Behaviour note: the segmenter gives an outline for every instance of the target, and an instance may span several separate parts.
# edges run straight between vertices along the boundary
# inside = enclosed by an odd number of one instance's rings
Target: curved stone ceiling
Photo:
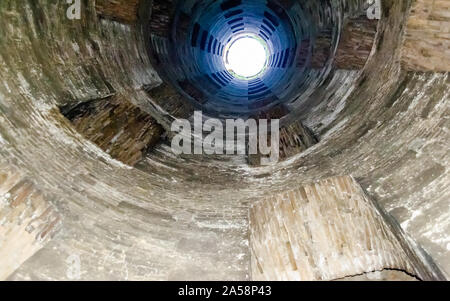
[[[448,7],[437,2],[436,7],[428,7],[428,1],[381,1],[380,21],[372,19],[366,0],[317,1],[158,1],[82,1],[80,19],[67,13],[70,5],[43,0],[7,0],[0,2],[0,279],[18,280],[334,280],[387,269],[397,269],[423,280],[445,279],[450,274],[449,147],[449,63],[448,43],[441,35],[449,30]],[[175,155],[170,148],[170,124],[177,119],[189,119],[200,109],[212,117],[264,117],[281,119],[281,161],[270,166],[258,166],[246,155]],[[244,30],[267,40],[270,50],[270,69],[256,82],[243,81],[227,74],[221,58],[223,46],[243,24]],[[80,273],[68,272],[68,266],[79,263]],[[329,256],[326,267],[320,263],[320,255]]]

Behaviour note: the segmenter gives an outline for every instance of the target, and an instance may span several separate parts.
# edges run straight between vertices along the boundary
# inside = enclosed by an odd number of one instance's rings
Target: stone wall
[[[114,20],[123,23],[132,24],[136,22],[138,15],[138,11],[140,0],[95,0],[95,6],[98,14],[102,17]]]
[[[358,70],[364,67],[374,46],[375,38],[377,31],[378,20],[370,20],[365,16],[359,18],[347,20],[347,24],[345,25],[339,45],[336,53],[335,64],[336,68],[348,70]]]
[[[152,7],[152,14],[151,19],[149,25],[149,29],[151,33],[157,36],[167,38],[169,37],[172,23],[173,19],[173,15],[175,11],[175,6],[173,0],[153,0]]]
[[[9,279],[69,280],[67,273],[67,259],[74,255],[80,258],[81,280],[246,280],[248,275],[247,218],[247,207],[227,193],[219,192],[224,183],[208,185],[209,193],[197,179],[194,173],[224,170],[214,167],[224,163],[200,163],[189,174],[180,172],[179,159],[170,155],[160,164],[154,163],[152,173],[146,173],[114,160],[100,148],[84,137],[59,111],[60,107],[71,109],[95,99],[103,99],[119,94],[145,111],[152,109],[151,100],[143,87],[160,85],[161,81],[150,64],[141,38],[134,27],[98,17],[92,5],[83,9],[82,20],[67,20],[65,1],[32,0],[6,0],[0,2],[0,119],[0,164],[5,164],[18,171],[33,183],[37,189],[53,196],[48,201],[57,208],[63,222],[62,230],[38,252],[24,263]],[[233,179],[233,187],[245,187],[241,182],[236,185]]]
[[[85,138],[90,140],[115,159],[132,166],[142,159],[143,155],[158,143],[163,133],[163,128],[149,115],[131,103],[123,96],[117,95],[103,99],[84,103],[64,114],[72,122],[74,126]]]
[[[320,32],[316,39],[312,56],[311,61],[311,67],[316,69],[320,69],[325,67],[327,62],[331,57],[332,53],[332,34],[330,30],[326,31],[327,30]]]
[[[175,118],[189,119],[194,113],[194,109],[190,102],[181,95],[172,87],[168,83],[164,83],[159,86],[155,88],[151,88],[147,89],[147,92],[152,101],[163,110]]]
[[[280,281],[284,280],[295,281],[333,280],[386,269],[402,270],[425,280],[443,279],[440,273],[436,273],[411,250],[399,227],[392,224],[367,196],[351,177],[338,177],[325,180],[318,183],[304,186],[266,199],[253,205],[250,210],[250,245],[252,257],[252,279],[260,281]]]
[[[250,169],[243,158],[175,157],[167,145],[160,145],[145,161],[148,167],[145,171],[132,168],[115,160],[80,134],[57,110],[62,106],[74,107],[89,100],[105,98],[118,93],[151,112],[152,104],[143,87],[159,85],[160,80],[149,63],[142,38],[132,27],[98,18],[93,7],[89,7],[81,21],[70,21],[65,18],[66,3],[43,0],[5,0],[0,2],[0,151],[0,162],[17,170],[33,183],[35,188],[53,197],[49,200],[59,211],[64,224],[58,235],[17,269],[10,280],[67,280],[66,258],[75,254],[81,258],[81,280],[249,280],[248,207],[255,201],[330,176],[352,174],[364,188],[369,196],[395,217],[402,227],[436,262],[446,273],[450,273],[449,243],[450,223],[448,204],[450,195],[448,110],[449,102],[448,74],[405,73],[400,70],[402,29],[405,24],[407,1],[385,0],[379,34],[375,42],[377,51],[370,56],[364,70],[348,73],[337,72],[323,83],[318,94],[311,91],[301,105],[302,117],[320,138],[320,142],[284,162],[265,168]]]
[[[317,143],[318,141],[311,131],[306,127],[299,121],[297,121],[286,126],[282,126],[279,133],[280,137],[279,142],[279,156],[278,160],[283,161],[287,159],[303,152]],[[262,157],[264,157],[269,160],[270,155],[266,156],[259,154],[256,155],[248,155],[248,161],[249,165],[254,166],[260,166]],[[268,145],[271,145],[271,137],[269,134],[268,139]]]
[[[445,72],[450,71],[450,2],[446,0],[415,0],[412,5],[406,28],[405,40],[402,49],[402,65],[404,69],[411,71],[422,71]]]
[[[283,161],[293,156],[303,152],[319,142],[312,132],[300,120],[296,120],[286,125],[281,125],[279,130],[279,161]],[[270,128],[270,121],[274,119],[281,119],[290,113],[288,108],[283,105],[278,105],[265,112],[262,112],[256,116],[251,116],[251,118],[256,120],[267,119],[268,121],[268,125]],[[250,166],[260,166],[262,157],[270,161],[270,155],[252,154],[248,154],[248,162]],[[269,132],[267,145],[271,146],[271,136]]]
[[[309,148],[318,143],[317,139],[311,131],[304,125],[299,121],[298,121],[283,127],[280,130],[280,158],[283,160],[305,151]]]
[[[344,25],[344,29],[334,58],[334,65],[337,69],[348,70],[361,70],[365,65],[374,46],[377,30],[378,20],[369,20],[365,15],[357,18],[347,19]],[[331,46],[331,41],[332,35],[330,31],[324,30],[318,36],[316,41],[311,63],[313,68],[319,69],[324,67],[329,59],[334,55]]]
[[[0,163],[0,280],[4,280],[17,269],[20,265],[45,246],[61,228],[61,216],[52,204],[48,201],[47,197],[43,192],[36,188],[35,184],[16,169],[10,166]]]

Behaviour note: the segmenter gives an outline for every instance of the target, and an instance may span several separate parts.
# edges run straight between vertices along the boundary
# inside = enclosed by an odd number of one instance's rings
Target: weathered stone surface
[[[280,158],[285,159],[291,157],[304,151],[317,143],[318,141],[310,130],[299,121],[298,121],[283,127],[280,130]]]
[[[280,129],[279,152],[279,156],[278,160],[283,161],[306,150],[317,143],[318,141],[310,130],[303,125],[299,120],[286,126],[282,126]],[[261,160],[265,156],[268,160],[271,155],[264,156],[260,154],[255,155],[249,155],[248,158],[249,165],[254,166],[260,166]],[[268,137],[268,145],[271,145],[271,134]]]
[[[403,228],[436,262],[448,275],[450,271],[450,213],[448,209],[450,196],[449,114],[449,74],[403,73],[400,68],[402,39],[409,1],[385,0],[376,48],[362,71],[337,71],[300,99],[295,111],[320,140],[318,144],[288,160],[267,168],[249,169],[243,157],[213,158],[204,156],[187,158],[173,156],[168,145],[160,145],[145,160],[147,169],[137,170],[116,161],[78,133],[62,115],[55,113],[60,106],[75,106],[86,101],[103,98],[119,93],[149,113],[152,108],[143,86],[156,86],[161,82],[151,66],[143,46],[144,38],[132,27],[98,18],[92,6],[85,10],[81,21],[70,21],[65,18],[65,1],[31,0],[0,0],[0,161],[27,175],[37,188],[55,197],[49,200],[60,211],[64,226],[58,235],[20,267],[9,279],[14,280],[67,280],[67,257],[79,254],[81,261],[81,280],[249,280],[248,207],[252,201],[301,186],[315,179],[345,174],[353,174],[367,191],[368,195],[393,215]]]
[[[433,267],[429,267],[427,262],[421,262],[421,258],[412,252],[400,228],[391,224],[373,202],[369,200],[357,183],[351,177],[339,177],[325,180],[316,184],[308,185],[266,199],[253,205],[250,210],[250,245],[252,257],[252,279],[260,281],[273,281],[288,280],[292,281],[331,280],[387,269],[402,270],[426,280],[441,279],[441,273],[434,274]]]
[[[83,136],[96,144],[103,150],[114,158],[126,164],[133,166],[143,157],[144,153],[150,150],[159,142],[164,129],[149,115],[131,103],[123,96],[118,95],[107,98],[93,101],[82,104],[64,114],[73,123],[75,127]]]
[[[156,88],[150,88],[146,90],[149,96],[153,102],[163,110],[175,118],[189,119],[194,113],[194,109],[192,105],[172,87],[168,83],[164,83]]]
[[[0,280],[4,280],[9,276],[24,262],[39,250],[43,248],[60,229],[61,223],[61,216],[46,198],[42,191],[38,190],[32,182],[15,169],[0,163]]]
[[[328,60],[330,60],[332,55],[332,34],[330,30],[326,31],[323,31],[318,35],[315,43],[311,61],[311,67],[316,69],[320,69],[325,67]]]
[[[95,7],[97,12],[100,16],[114,20],[122,23],[133,24],[137,22],[138,11],[140,0],[95,0]]]
[[[149,29],[152,34],[161,37],[168,38],[170,34],[171,26],[173,19],[173,15],[175,11],[175,1],[171,0],[153,0],[152,7],[152,12],[151,19],[149,25]]]
[[[336,280],[337,281],[418,281],[418,279],[405,273],[405,272],[393,270],[382,270],[384,271],[380,271],[367,273],[360,275],[348,277]]]
[[[142,44],[143,40],[132,27],[98,18],[93,7],[88,7],[80,21],[65,19],[67,6],[64,1],[32,0],[9,0],[0,2],[0,162],[8,163],[27,176],[41,190],[55,197],[50,200],[61,214],[64,226],[54,239],[22,265],[9,279],[69,280],[67,258],[79,255],[81,267],[81,280],[226,280],[247,279],[248,272],[247,219],[247,207],[227,193],[216,193],[224,186],[211,184],[209,193],[195,182],[195,173],[208,171],[208,164],[200,162],[190,176],[179,172],[176,167],[179,159],[171,155],[159,165],[155,163],[153,173],[145,173],[114,160],[101,149],[81,135],[57,109],[62,106],[74,107],[84,102],[120,94],[147,111],[150,107],[148,94],[141,87],[150,85],[155,87],[161,82],[151,66]],[[216,161],[213,166],[220,167],[221,161]]]
[[[375,38],[377,31],[378,20],[370,20],[365,16],[355,19],[349,19],[344,28],[341,39],[336,52],[335,63],[336,68],[347,70],[358,70],[364,68],[365,65],[374,46]]]
[[[341,38],[335,54],[332,47],[332,34],[330,30],[323,30],[318,36],[314,45],[314,49],[311,61],[311,67],[318,69],[324,68],[329,60],[333,58],[333,64],[336,68],[344,70],[361,70],[365,65],[374,46],[375,38],[377,31],[378,20],[370,20],[365,16],[361,16],[357,18],[350,18],[346,20]]]
[[[446,0],[415,0],[412,5],[409,17],[406,26],[405,40],[402,49],[402,67],[409,71],[422,71],[445,72],[450,71],[450,2]]]
[[[286,125],[280,127],[279,132],[279,155],[278,160],[281,161],[285,160],[306,150],[317,143],[318,141],[314,135],[301,121],[297,120]],[[254,120],[267,119],[270,127],[270,121],[274,119],[280,120],[291,112],[284,106],[276,106],[266,112],[262,112],[257,116],[252,116]],[[248,154],[248,162],[250,166],[260,166],[261,160],[264,157],[269,160],[270,155],[265,156],[260,154]],[[271,145],[271,136],[269,132],[267,145]]]

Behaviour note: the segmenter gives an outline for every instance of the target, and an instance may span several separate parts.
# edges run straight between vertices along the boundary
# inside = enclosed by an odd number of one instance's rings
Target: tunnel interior
[[[294,108],[304,92],[322,78],[327,76],[324,72],[330,67],[331,59],[319,70],[311,71],[312,51],[319,32],[330,32],[330,50],[336,47],[342,25],[343,16],[345,9],[337,1],[316,3],[312,2],[285,1],[281,4],[277,1],[242,1],[184,1],[174,4],[173,22],[170,29],[170,36],[163,38],[153,33],[150,46],[159,74],[195,105],[211,115],[223,117],[248,117],[270,109],[277,105],[286,104]],[[257,76],[249,78],[241,77],[226,68],[225,62],[229,48],[235,41],[246,37],[253,37],[265,45],[267,56],[264,71]]]
[[[329,280],[375,279],[442,280],[450,275],[449,146],[449,78],[448,41],[435,32],[437,21],[441,31],[449,30],[448,7],[440,2],[429,8],[425,1],[303,0],[83,0],[79,9],[54,0],[4,0],[0,5],[0,279],[17,280]],[[205,117],[221,119],[280,119],[280,161],[264,167],[258,164],[261,155],[175,155],[171,149],[171,124],[177,120],[188,120],[194,128],[194,111],[202,111]],[[242,76],[227,65],[231,47],[247,37],[264,46],[266,59],[257,75]],[[78,263],[80,273],[71,273]]]

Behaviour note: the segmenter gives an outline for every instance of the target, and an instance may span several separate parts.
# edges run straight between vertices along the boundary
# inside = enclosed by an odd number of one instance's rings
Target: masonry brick
[[[373,48],[377,29],[378,20],[370,20],[365,16],[354,19],[349,19],[345,27],[336,53],[335,64],[336,68],[348,70],[358,70],[363,69]]]
[[[138,9],[140,0],[96,0],[95,6],[98,14],[103,17],[117,21],[122,23],[133,24],[137,21]]]
[[[135,106],[124,97],[119,95],[82,104],[66,113],[65,111],[65,116],[71,120],[77,130],[88,139],[96,144],[114,158],[126,164],[133,166],[140,160],[145,152],[157,144],[163,132],[162,127],[151,116]]]
[[[406,25],[405,40],[402,47],[402,67],[408,71],[415,71],[446,72],[450,71],[450,1],[444,0],[415,0],[412,6],[409,17]]]
[[[252,206],[250,210],[250,238],[252,279],[256,281],[266,281],[289,280],[293,281],[310,280],[333,280],[375,271],[390,269],[401,270],[426,280],[432,279],[433,275],[422,265],[418,256],[412,252],[403,235],[365,194],[353,178],[346,176],[328,179],[268,197]]]

